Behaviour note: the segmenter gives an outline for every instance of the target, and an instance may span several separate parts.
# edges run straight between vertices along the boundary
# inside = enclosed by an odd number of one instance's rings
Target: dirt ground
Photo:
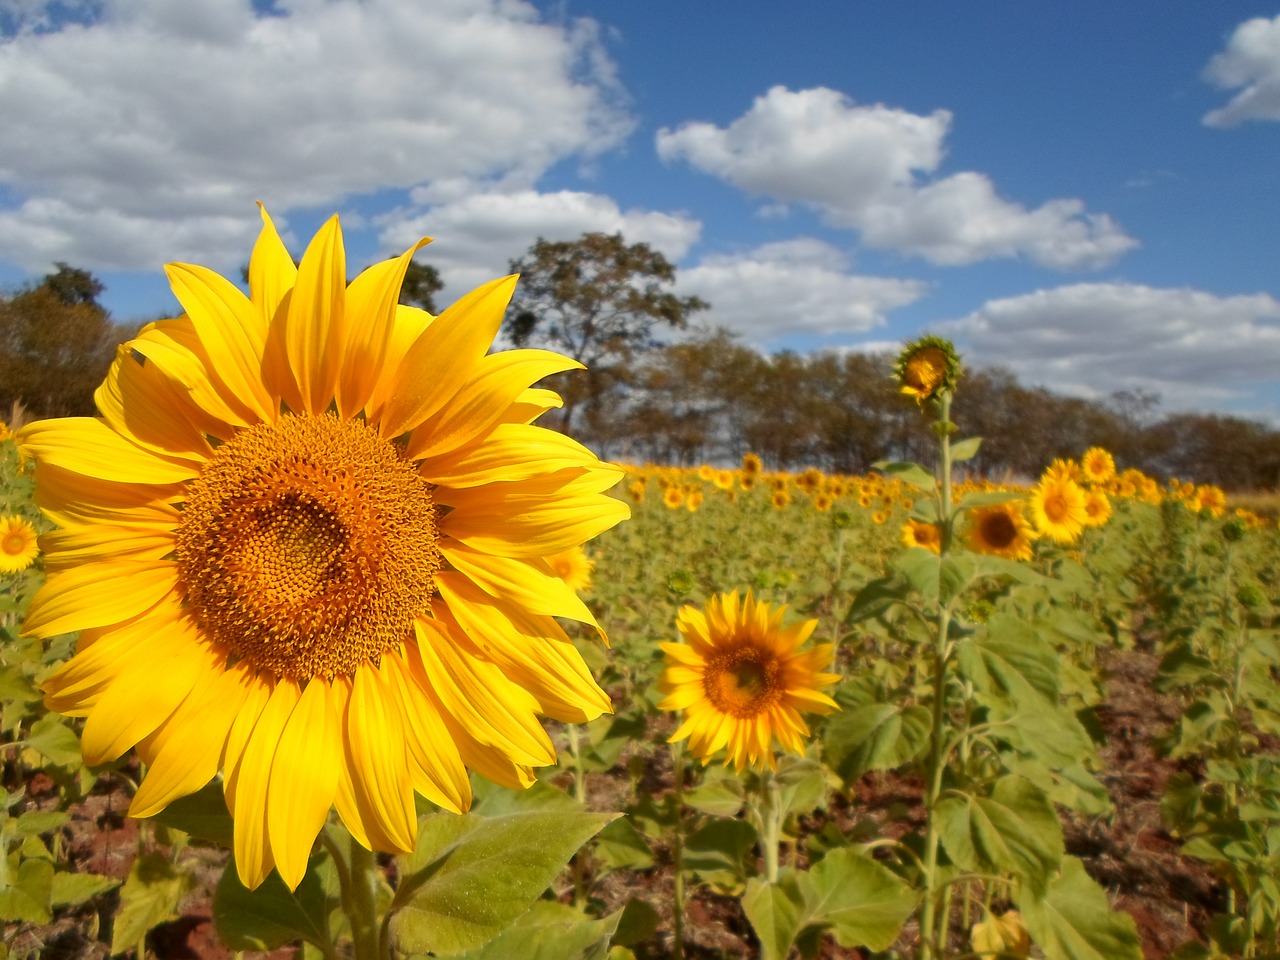
[[[1152,691],[1157,659],[1153,652],[1106,651],[1101,665],[1107,680],[1107,697],[1098,717],[1106,734],[1103,780],[1115,807],[1106,818],[1088,819],[1068,814],[1064,820],[1067,852],[1082,859],[1091,875],[1108,890],[1114,906],[1130,913],[1136,921],[1147,960],[1160,960],[1197,936],[1212,913],[1223,908],[1223,890],[1205,866],[1179,856],[1177,843],[1160,824],[1159,801],[1166,782],[1180,765],[1159,758],[1153,743],[1180,715],[1175,702]],[[65,829],[66,851],[79,870],[124,878],[138,850],[138,824],[123,816],[129,801],[124,785],[105,779]],[[101,960],[109,955],[112,921],[119,906],[118,892],[110,892],[57,918],[49,926],[9,925],[3,936],[12,956],[39,957],[43,960]],[[154,928],[148,940],[149,952],[159,960],[223,960],[232,956],[219,942],[211,918],[211,893],[227,853],[193,846],[182,855],[194,861],[199,887],[183,902],[181,918]],[[755,957],[758,949],[736,898],[690,889],[686,924],[687,956],[700,960]],[[637,897],[656,907],[662,920],[657,934],[633,948],[640,960],[670,959],[672,879],[669,850],[657,849],[658,865],[646,871],[617,871],[601,879],[592,890],[606,913]],[[845,827],[858,817],[891,818],[905,829],[923,824],[919,784],[902,777],[870,775],[861,782],[855,797],[837,797],[825,815]],[[588,790],[595,806],[618,810],[631,783],[622,767],[608,773],[590,775]],[[643,777],[642,788],[658,798],[671,788],[669,756],[662,750]],[[29,796],[51,803],[56,797],[52,784],[38,775],[28,784]],[[823,958],[866,956],[826,942]],[[953,929],[952,950],[964,953],[963,934],[957,921]],[[916,932],[909,925],[897,946],[909,951]],[[279,949],[269,960],[295,956],[294,949]],[[821,820],[806,821],[805,828],[821,829]]]

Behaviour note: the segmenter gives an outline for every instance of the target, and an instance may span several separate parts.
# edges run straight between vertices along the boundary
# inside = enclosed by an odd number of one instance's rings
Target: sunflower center
[[[755,717],[764,711],[779,695],[778,673],[779,667],[777,660],[759,651],[749,650],[734,652],[712,660],[704,675],[704,687],[708,700],[721,712],[740,718]]]
[[[432,488],[394,446],[362,422],[327,416],[284,416],[276,423],[253,426],[219,447],[198,478],[190,484],[176,541],[176,554],[187,605],[204,629],[239,657],[276,675],[302,679],[350,674],[365,661],[376,659],[411,636],[414,618],[426,611],[434,591],[440,555]]]
[[[1063,521],[1070,514],[1070,506],[1065,496],[1060,493],[1052,493],[1044,498],[1043,507],[1046,516],[1055,523]]]
[[[982,519],[981,531],[983,540],[994,548],[1001,549],[1007,548],[1014,543],[1018,536],[1018,529],[1012,518],[1007,514],[1002,512],[990,514]]]
[[[0,543],[0,549],[6,554],[12,556],[16,556],[24,552],[26,548],[27,542],[26,538],[19,533],[8,533]]]

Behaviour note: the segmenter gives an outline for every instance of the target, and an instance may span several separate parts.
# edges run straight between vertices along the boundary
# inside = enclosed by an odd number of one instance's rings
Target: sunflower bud
[[[961,371],[960,360],[951,342],[942,338],[930,335],[908,343],[895,361],[894,376],[902,393],[915,398],[919,405],[933,398],[943,391],[953,391]]]

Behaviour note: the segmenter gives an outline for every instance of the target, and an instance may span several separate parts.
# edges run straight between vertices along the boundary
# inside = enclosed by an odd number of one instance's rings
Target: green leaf
[[[609,824],[599,833],[594,849],[596,855],[610,869],[625,869],[642,870],[651,868],[655,863],[653,852],[647,841],[628,817],[621,817]]]
[[[593,919],[564,904],[547,901],[534,902],[531,909],[481,948],[458,955],[466,960],[587,960],[607,960],[611,938],[618,926],[622,910],[602,919]]]
[[[983,631],[957,644],[956,653],[960,672],[981,692],[1001,691],[1020,706],[1032,710],[1042,709],[1046,700],[1053,705],[1057,704],[1060,691],[1060,685],[1056,651],[1032,629],[1008,614],[996,613],[991,617]]]
[[[845,948],[866,947],[878,951],[887,949],[897,938],[904,924],[914,911],[918,900],[918,894],[892,872],[866,854],[853,848],[841,848],[831,852],[806,873],[798,875],[800,887],[806,901],[806,923],[829,928],[839,944]]]
[[[957,508],[961,510],[967,510],[998,505],[1027,499],[1027,493],[1016,491],[979,491],[965,494],[958,502]]]
[[[650,938],[658,929],[661,919],[656,909],[645,900],[632,898],[624,906],[612,939],[614,945],[628,947]]]
[[[939,595],[939,579],[942,557],[922,547],[911,547],[901,553],[893,562],[893,567],[905,577],[910,587],[925,600],[936,600]]]
[[[28,811],[17,818],[14,828],[14,835],[23,837],[38,836],[58,829],[70,820],[70,814],[64,811]]]
[[[756,830],[744,820],[716,818],[707,823],[686,839],[684,851],[684,870],[700,874],[707,882],[725,885],[744,882],[746,876],[746,857],[755,845],[757,838]]]
[[[950,458],[953,463],[959,463],[971,459],[977,454],[982,441],[981,437],[974,437],[954,442],[950,446]]]
[[[233,862],[228,864],[216,888],[213,903],[214,920],[220,938],[225,946],[234,951],[260,951],[273,950],[300,938],[322,947],[329,944],[328,914],[333,905],[328,902],[317,867],[326,854],[314,855],[296,891],[290,891],[277,872],[273,871],[256,890],[249,891],[240,881]]]
[[[406,865],[392,908],[390,927],[393,944],[402,952],[452,955],[483,946],[529,908],[578,849],[617,815],[579,812],[533,811],[488,818],[439,814],[422,818],[418,852],[401,862]]]
[[[136,860],[121,890],[121,908],[114,925],[111,953],[117,954],[141,945],[148,930],[177,917],[178,902],[195,886],[193,875],[188,871],[177,867],[161,854],[154,851],[143,855]]]
[[[837,715],[827,723],[823,736],[828,761],[846,783],[854,781],[868,771],[895,769],[913,759],[924,748],[932,722],[930,710],[918,704],[901,708],[891,703],[876,703]]]
[[[809,758],[794,756],[787,754],[780,761],[773,779],[779,788],[779,798],[784,814],[808,814],[825,804],[827,788],[826,772],[821,764]]]
[[[928,491],[936,490],[937,482],[934,475],[919,465],[911,462],[879,461],[872,466],[916,488]]]
[[[100,894],[118,886],[120,881],[111,877],[85,873],[59,872],[52,877],[51,898],[50,902],[53,907],[78,905]]]
[[[1023,879],[1036,889],[1043,890],[1064,856],[1064,842],[1060,823],[1055,810],[1043,792],[1028,780],[1017,776],[1006,776],[996,781],[989,796],[948,794],[937,806],[936,814],[944,847],[953,861],[963,869],[976,872],[1010,873]]]
[[[496,785],[484,778],[473,775],[472,780],[474,800],[472,809],[486,817],[495,817],[508,814],[536,811],[548,812],[552,811],[573,812],[581,809],[580,804],[565,792],[541,780],[535,782],[528,789],[518,790]]]
[[[709,776],[703,783],[684,794],[684,803],[703,812],[719,817],[734,817],[745,803],[745,795],[742,781],[732,774],[720,776]]]
[[[83,761],[80,743],[75,734],[60,715],[49,713],[34,723],[26,744],[57,766],[66,767],[80,765]]]
[[[1079,860],[1069,857],[1063,860],[1060,875],[1054,879],[1042,899],[1027,889],[1014,896],[1029,933],[1048,960],[1141,960],[1143,955],[1134,920],[1126,913],[1111,910],[1105,891],[1088,876]]]
[[[845,626],[849,626],[878,615],[896,604],[906,602],[909,592],[909,585],[904,576],[898,572],[890,576],[876,579],[869,582],[859,590],[844,619]]]
[[[962,552],[944,557],[939,566],[938,576],[939,578],[938,591],[939,598],[944,604],[957,596],[973,581],[977,567],[976,555]]]
[[[179,798],[154,815],[151,819],[168,827],[182,831],[197,839],[214,843],[224,847],[232,847],[234,823],[227,809],[221,785],[214,781],[195,793]]]
[[[794,873],[788,873],[776,883],[769,883],[758,878],[748,880],[742,900],[742,907],[760,943],[762,960],[786,960],[792,946],[806,917],[807,910]]]
[[[0,891],[0,918],[9,921],[18,921],[45,925],[51,921],[51,904],[54,869],[49,861],[42,859],[26,859],[19,865],[16,874],[10,873],[11,885]]]

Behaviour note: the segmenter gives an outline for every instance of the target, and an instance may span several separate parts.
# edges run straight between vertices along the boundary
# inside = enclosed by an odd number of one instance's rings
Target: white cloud
[[[1252,386],[1274,382],[1280,363],[1280,301],[1265,293],[1224,297],[1188,288],[1155,288],[1126,282],[1070,285],[989,302],[967,317],[939,326],[939,331],[955,337],[974,366],[1003,365],[1011,369],[1021,382],[1090,397],[1105,397],[1115,390],[1140,388],[1161,394],[1164,409],[1225,408],[1248,398]]]
[[[539,237],[552,241],[574,240],[587,232],[621,233],[629,243],[646,242],[673,262],[679,261],[699,238],[702,224],[685,215],[639,210],[622,210],[609,196],[571,191],[541,193],[533,190],[473,194],[414,213],[400,211],[386,217],[378,240],[389,251],[401,252],[423,235],[441,238],[418,256],[436,267],[449,285],[441,301],[445,303],[484,281],[505,274],[510,260],[522,257]]]
[[[708,256],[695,266],[681,270],[676,277],[681,294],[701,296],[712,308],[698,317],[701,322],[729,328],[753,345],[770,346],[797,335],[859,334],[884,324],[887,312],[916,301],[927,291],[923,281],[851,275],[847,258],[837,248],[811,237],[768,244],[742,254]]]
[[[1224,50],[1213,57],[1205,67],[1202,76],[1206,81],[1223,90],[1241,89],[1226,106],[1210,111],[1202,120],[1208,126],[1231,127],[1248,120],[1280,120],[1280,15],[1272,19],[1254,18],[1239,24],[1231,35]]]
[[[1065,269],[1106,265],[1137,244],[1105,214],[1088,214],[1079,200],[1057,198],[1032,211],[998,196],[989,178],[978,172],[965,172],[930,180],[941,164],[952,114],[940,109],[926,117],[883,105],[857,105],[837,91],[821,87],[794,92],[776,85],[725,129],[701,121],[657,132],[656,149],[664,161],[683,160],[750,193],[785,203],[798,202],[817,209],[830,225],[858,230],[868,246],[912,253],[941,264],[965,264],[988,258],[1026,256],[1046,266]]]
[[[19,199],[0,212],[0,256],[31,269],[59,258],[97,269],[153,268],[165,260],[190,257],[217,267],[238,264],[257,230],[250,203],[261,198],[275,213],[310,206],[335,207],[358,195],[439,182],[511,189],[531,186],[551,165],[569,156],[588,157],[616,145],[632,129],[612,67],[591,20],[558,25],[541,22],[534,6],[521,0],[279,0],[274,15],[257,16],[248,0],[103,0],[100,16],[87,26],[71,24],[49,32],[24,30],[0,42],[0,123],[6,147],[0,153],[0,185]],[[29,20],[38,21],[39,8],[27,2]]]

